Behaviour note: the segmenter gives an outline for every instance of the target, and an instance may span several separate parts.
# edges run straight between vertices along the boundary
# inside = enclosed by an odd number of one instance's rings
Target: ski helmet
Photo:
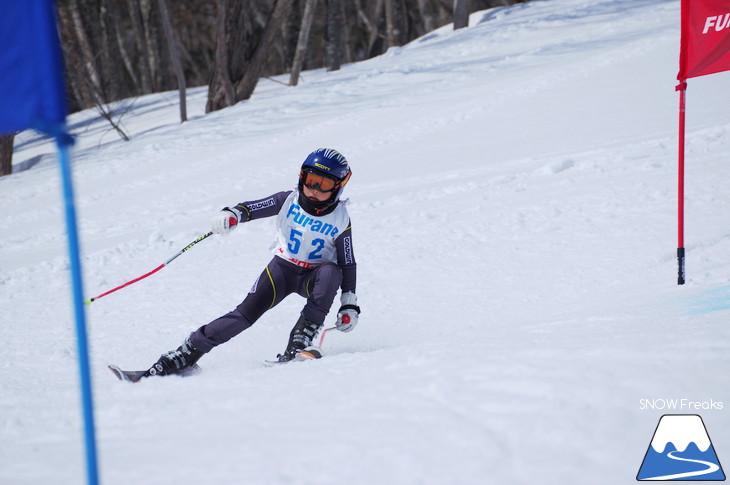
[[[352,173],[345,157],[336,150],[328,148],[319,148],[308,155],[301,167],[298,186],[299,190],[299,203],[308,212],[314,215],[324,215],[334,210],[342,192]],[[330,197],[324,201],[313,201],[303,195],[303,188],[305,184],[310,188],[323,192],[331,192]]]

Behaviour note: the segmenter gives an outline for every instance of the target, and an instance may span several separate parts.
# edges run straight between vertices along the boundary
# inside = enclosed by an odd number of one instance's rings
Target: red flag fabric
[[[691,78],[715,73],[730,70],[730,0],[681,0],[681,33],[680,56],[680,68],[677,78],[681,81]]]

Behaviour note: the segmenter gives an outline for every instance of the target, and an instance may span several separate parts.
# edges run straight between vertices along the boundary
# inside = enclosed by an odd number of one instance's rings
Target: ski
[[[138,382],[141,378],[145,377],[146,371],[126,371],[122,369],[115,365],[108,365],[109,370],[121,381],[134,382]]]
[[[270,367],[278,365],[287,364],[293,362],[311,360],[319,359],[324,356],[323,352],[321,348],[317,346],[309,346],[297,353],[293,359],[287,361],[271,360],[265,360],[264,363],[265,366]]]
[[[130,371],[124,370],[115,365],[111,364],[107,366],[111,372],[121,381],[123,381],[135,383],[146,377],[150,376],[146,370],[136,371]],[[184,370],[179,374],[171,374],[185,377],[195,375],[201,372],[202,370],[196,363],[194,365]]]

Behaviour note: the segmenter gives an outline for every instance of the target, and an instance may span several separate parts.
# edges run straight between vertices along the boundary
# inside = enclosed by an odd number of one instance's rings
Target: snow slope
[[[319,146],[334,146],[349,158],[354,174],[347,188],[359,266],[358,293],[363,313],[359,327],[352,334],[327,333],[324,360],[273,368],[261,364],[282,350],[303,301],[292,295],[243,334],[200,360],[205,372],[194,378],[149,380],[133,386],[115,381],[105,364],[143,369],[191,331],[237,305],[269,259],[274,227],[271,219],[244,225],[228,237],[210,237],[156,275],[94,303],[88,311],[101,478],[103,484],[333,484],[632,483],[662,413],[701,413],[721,462],[730,460],[730,328],[730,235],[728,73],[689,81],[687,133],[687,285],[676,286],[676,147],[679,2],[675,0],[538,0],[471,15],[470,28],[455,32],[446,27],[380,57],[332,72],[311,71],[295,89],[263,80],[250,102],[204,116],[205,89],[193,89],[188,99],[191,122],[177,124],[176,92],[141,98],[117,105],[132,141],[124,144],[89,112],[70,117],[78,137],[74,167],[87,296],[93,296],[151,270],[208,229],[209,218],[221,207],[293,187],[302,158]],[[0,180],[0,330],[4,357],[0,362],[0,484],[84,483],[84,461],[74,333],[59,178],[49,142],[30,132],[16,137],[16,163],[31,168]],[[699,408],[647,409],[645,401],[667,398],[699,403]],[[702,409],[711,400],[726,409]]]

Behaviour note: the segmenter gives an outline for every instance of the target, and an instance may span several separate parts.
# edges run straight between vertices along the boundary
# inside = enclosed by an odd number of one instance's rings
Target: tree
[[[236,103],[234,80],[242,72],[245,61],[245,46],[250,40],[252,36],[252,25],[242,0],[217,0],[216,7],[215,31],[216,35],[214,63],[208,85],[208,97],[206,107],[206,113],[218,110],[232,105]]]
[[[432,31],[436,29],[441,24],[438,19],[437,6],[430,0],[417,0],[417,6],[423,30],[424,33]]]
[[[139,0],[144,30],[144,44],[143,49],[146,50],[152,82],[152,86],[153,92],[159,92],[165,90],[166,85],[164,76],[160,29],[160,17],[155,10],[153,0]]]
[[[335,71],[340,69],[341,60],[343,56],[344,42],[344,24],[343,5],[342,0],[326,0],[327,8],[326,49],[326,65],[328,71]]]
[[[297,86],[300,73],[303,66],[307,51],[307,47],[312,23],[317,2],[317,0],[306,0],[300,29],[290,76],[289,86]]]
[[[250,60],[241,78],[235,85],[235,92],[237,101],[249,99],[253,92],[264,69],[265,63],[276,39],[288,15],[292,4],[292,0],[275,0],[273,8],[268,20],[265,28]]]
[[[379,26],[383,11],[383,0],[379,0],[367,3],[364,9],[361,0],[354,0],[356,10],[358,19],[363,25],[367,33],[368,38],[364,58],[369,58],[380,54],[385,51],[384,44],[384,36],[380,31]],[[372,10],[370,14],[366,9],[368,4]]]
[[[408,38],[408,28],[406,18],[405,5],[403,0],[384,0],[386,20],[386,35],[388,47],[400,46],[406,43]]]
[[[103,103],[101,76],[97,67],[96,56],[94,52],[87,27],[88,23],[84,21],[83,11],[77,0],[68,0],[68,12],[70,20],[73,46],[72,51],[79,54],[73,56],[76,60],[76,68],[73,72],[77,75],[82,76],[81,83],[74,83],[78,89],[78,94],[86,107],[96,104]]]
[[[153,92],[152,75],[151,64],[149,54],[147,50],[146,32],[140,7],[139,0],[127,0],[128,10],[130,16],[132,37],[138,63],[136,72],[139,80],[137,83],[140,88],[139,94],[145,94]]]
[[[12,160],[14,140],[15,134],[0,135],[0,176],[8,175],[12,173]]]
[[[102,38],[104,29],[97,29],[88,27],[95,23],[89,19],[99,18],[99,12],[94,8],[100,5],[87,1],[67,0],[64,8],[59,9],[59,20],[61,27],[62,44],[66,66],[66,75],[67,83],[71,88],[71,107],[78,109],[93,107],[98,111],[101,116],[109,121],[112,127],[126,142],[130,139],[122,129],[118,121],[114,122],[113,113],[105,101],[111,90],[114,97],[119,94],[117,90],[108,88],[110,76],[109,72],[118,72],[120,69],[100,69],[100,64],[106,58],[111,65],[111,56],[94,50],[94,46],[99,45],[96,41]]]
[[[249,56],[240,57],[240,53],[246,52],[246,46],[240,37],[235,37],[242,20],[243,6],[240,0],[226,0],[226,9],[218,10],[216,26],[224,28],[224,32],[217,32],[216,62],[208,92],[208,101],[206,107],[206,112],[222,109],[242,100],[250,98],[265,68],[269,55],[285,21],[288,17],[293,0],[275,0],[263,30]],[[226,93],[228,82],[233,86],[233,103]],[[218,52],[221,48],[226,52]],[[220,1],[218,7],[222,6]]]
[[[162,0],[56,0],[64,57],[68,99],[71,112],[108,104],[118,100],[155,92],[180,89],[182,112],[185,86],[209,85],[207,111],[217,110],[249,97],[260,77],[291,72],[290,85],[297,84],[302,69],[324,67],[334,71],[343,63],[357,61],[380,55],[390,47],[402,45],[453,20],[456,26],[466,25],[470,11],[514,4],[528,0],[325,0],[187,0],[181,3]],[[118,116],[107,107],[107,114]]]
[[[385,4],[386,20],[386,36],[388,48],[395,46],[400,45],[397,39],[400,33],[396,25],[395,4],[395,0],[384,0]]]
[[[160,13],[164,32],[171,60],[176,77],[179,91],[180,109],[180,114],[181,122],[187,122],[186,99],[186,83],[184,74],[180,60],[176,42],[173,33],[168,8],[167,10],[166,0],[158,0],[158,6]]]
[[[215,66],[212,78],[209,85],[209,92],[206,112],[213,111],[215,106],[232,106],[235,102],[233,86],[228,68],[229,60],[226,24],[227,19],[226,0],[216,0],[216,37]]]
[[[453,7],[454,30],[464,28],[468,26],[469,17],[470,11],[470,0],[454,0]]]

